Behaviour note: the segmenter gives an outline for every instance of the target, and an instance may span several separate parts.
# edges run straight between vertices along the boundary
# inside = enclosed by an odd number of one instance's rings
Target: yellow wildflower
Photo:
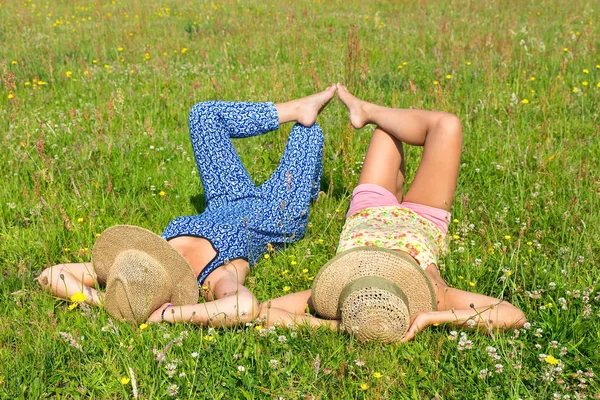
[[[120,381],[122,385],[126,385],[130,382],[130,378],[124,377],[120,379]]]
[[[271,258],[270,257],[270,255],[268,254],[264,254],[264,258],[267,259]]]
[[[509,240],[511,239],[511,236],[510,235],[506,235],[505,234],[504,239]]]
[[[77,219],[77,222],[81,222],[80,223],[84,221],[84,218],[80,217]]]
[[[471,281],[470,283],[469,281],[469,286],[473,287],[477,284],[473,281]]]
[[[117,51],[118,50],[120,52],[122,52],[124,49],[122,47],[118,47]]]
[[[439,85],[439,82],[436,80],[434,80],[433,83],[433,85]]]
[[[84,302],[87,298],[84,293],[81,292],[77,292],[70,296],[70,300],[74,302]]]
[[[298,263],[295,261],[291,261],[291,265],[295,265]]]
[[[188,49],[184,47],[184,48],[181,49],[181,54],[185,54],[188,50]]]
[[[256,325],[254,329],[258,331],[262,329],[262,326],[260,325]]]
[[[148,328],[149,325],[145,323],[142,323],[139,327],[140,330],[144,330],[144,329]]]
[[[583,69],[583,73],[588,74],[589,74],[589,70],[587,69]]]
[[[75,309],[78,305],[80,303],[74,302],[76,303],[71,303],[73,304],[69,305],[68,309],[71,310]]]
[[[472,65],[473,64],[469,61],[467,61],[466,64],[468,66]]]
[[[374,378],[379,379],[383,376],[382,375],[380,372],[374,372],[373,375]]]
[[[308,269],[304,268],[302,271],[303,275],[304,274],[308,273]]]
[[[283,290],[284,292],[288,292],[291,288],[288,286],[284,286]]]
[[[578,93],[579,91],[580,90],[576,87],[575,86],[572,90],[573,93]]]
[[[588,82],[587,81],[583,81],[582,84],[584,86],[588,86]]]
[[[167,194],[163,191],[160,191],[159,194],[160,196],[164,196]]]
[[[8,99],[13,99],[14,97],[14,96],[11,92],[8,96]]]
[[[544,361],[549,364],[553,365],[557,365],[559,362],[560,361],[551,355],[549,355],[545,357]]]
[[[447,79],[451,79],[452,77],[452,75],[450,74],[448,74],[444,77]]]
[[[570,50],[566,47],[564,47],[563,50],[564,52],[568,52]]]
[[[66,71],[65,73],[68,79],[69,78],[72,76],[72,71]]]
[[[521,102],[523,104],[528,104],[529,102],[529,100],[525,98],[526,99],[522,99]]]
[[[370,387],[365,383],[361,383],[360,386],[359,386],[361,390],[365,391]]]

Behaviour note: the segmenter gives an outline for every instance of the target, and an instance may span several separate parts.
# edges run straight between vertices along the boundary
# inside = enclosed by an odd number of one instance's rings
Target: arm
[[[339,327],[339,321],[320,319],[309,314],[310,311],[314,311],[311,299],[312,290],[306,290],[304,291],[290,294],[277,298],[269,300],[261,304],[259,316],[266,326],[270,326],[278,324],[285,326],[292,325],[307,325],[317,328],[323,326],[328,327],[336,332]]]
[[[214,300],[196,304],[176,306],[169,303],[163,305],[153,312],[148,319],[151,322],[163,322],[177,323],[186,322],[204,326],[229,327],[253,321],[259,314],[260,306],[256,298],[249,289],[242,285],[239,274],[234,264],[228,264],[217,269],[211,274],[210,291],[209,298]]]
[[[72,263],[70,264],[59,264],[45,269],[37,279],[42,288],[52,293],[54,296],[65,299],[69,299],[72,295],[78,292],[82,292],[86,297],[85,303],[96,306],[102,306],[102,294],[92,287],[98,284],[96,275],[91,263]]]
[[[415,316],[408,331],[401,341],[411,341],[416,334],[430,325],[449,323],[454,326],[462,326],[482,328],[491,333],[495,329],[503,330],[522,327],[526,321],[526,317],[522,311],[508,302],[487,296],[447,287],[440,287],[436,285],[439,311],[421,313]]]

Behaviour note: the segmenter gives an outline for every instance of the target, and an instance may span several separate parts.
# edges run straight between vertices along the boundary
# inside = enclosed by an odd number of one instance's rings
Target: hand
[[[426,312],[422,312],[415,315],[410,319],[412,319],[411,324],[408,330],[400,341],[401,342],[407,342],[414,339],[415,335],[420,332],[433,323],[430,314]]]
[[[171,307],[172,307],[172,303],[165,303],[152,313],[148,318],[148,322],[155,323],[159,323],[165,321],[169,322],[167,316],[170,311],[168,309],[164,314],[164,320],[163,317],[163,312],[166,308]]]

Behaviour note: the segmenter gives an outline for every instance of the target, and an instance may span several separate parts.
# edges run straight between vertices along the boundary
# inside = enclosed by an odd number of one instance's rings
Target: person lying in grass
[[[192,108],[189,120],[191,142],[203,186],[207,206],[202,214],[175,218],[169,223],[162,236],[188,261],[208,302],[178,306],[165,304],[156,310],[149,310],[149,321],[190,322],[203,325],[229,326],[254,320],[259,314],[259,303],[254,295],[243,285],[250,268],[268,249],[269,243],[276,246],[296,241],[304,235],[308,219],[310,201],[318,197],[322,167],[323,133],[315,122],[318,114],[334,95],[336,87],[332,85],[327,89],[317,94],[283,103],[250,103],[213,101],[200,103]],[[234,148],[231,139],[260,135],[278,129],[280,125],[288,122],[296,122],[292,129],[280,164],[269,180],[259,186],[255,186]],[[92,263],[56,264],[44,270],[38,279],[41,286],[60,298],[68,298],[82,291],[87,304],[103,305],[103,294],[95,289],[99,280]]]
[[[349,111],[351,124],[358,130],[368,124],[376,125],[352,199],[337,249],[338,253],[361,246],[377,246],[392,249],[414,258],[433,285],[437,301],[437,311],[425,312],[412,315],[410,325],[402,341],[408,341],[428,326],[448,323],[459,326],[476,326],[491,330],[522,327],[526,320],[522,311],[506,301],[449,287],[437,269],[438,258],[445,246],[445,238],[450,218],[450,210],[456,187],[462,147],[462,126],[457,116],[443,112],[388,108],[363,101],[352,95],[343,85],[338,83],[336,92]],[[313,326],[328,326],[337,330],[338,321],[326,320],[305,314],[307,307],[312,310],[311,289],[270,300],[262,304],[260,315],[268,324],[308,323]],[[402,144],[425,147],[412,184],[404,197],[405,168]]]

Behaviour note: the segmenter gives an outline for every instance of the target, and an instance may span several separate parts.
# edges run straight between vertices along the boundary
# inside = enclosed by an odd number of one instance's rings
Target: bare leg
[[[405,170],[404,156],[402,142],[381,129],[377,128],[373,133],[364,161],[362,170],[357,184],[375,184],[380,186],[395,194],[400,203],[403,197]]]
[[[282,124],[288,122],[295,121],[304,126],[312,126],[315,122],[317,116],[320,112],[327,104],[331,99],[335,93],[336,89],[336,85],[332,84],[324,91],[302,98],[293,100],[283,103],[274,104],[279,116],[279,123]]]
[[[49,291],[55,296],[66,299],[78,292],[84,293],[86,297],[85,303],[98,306],[102,305],[102,294],[92,287],[97,285],[97,277],[91,263],[72,263],[70,264],[60,264],[45,269],[37,279],[40,285],[45,289]]]
[[[348,108],[352,125],[358,129],[369,123],[376,124],[380,130],[400,141],[411,145],[424,146],[423,156],[412,184],[404,200],[447,210],[450,209],[456,186],[462,143],[462,129],[459,119],[454,115],[442,112],[388,108],[363,101],[353,96],[342,84],[337,83],[338,97]],[[386,168],[384,180],[398,179],[397,173]],[[398,155],[389,162],[395,166],[398,162]],[[393,193],[397,193],[388,186],[384,186]],[[378,151],[384,146],[377,146]]]

